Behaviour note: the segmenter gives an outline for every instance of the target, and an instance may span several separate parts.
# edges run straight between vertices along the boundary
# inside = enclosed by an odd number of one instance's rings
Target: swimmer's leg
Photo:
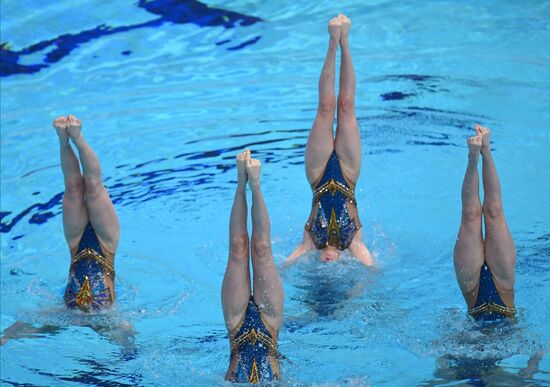
[[[340,87],[338,99],[337,124],[337,129],[335,143],[335,148],[343,170],[345,175],[352,183],[356,182],[359,176],[361,160],[361,139],[356,118],[355,107],[356,80],[349,45],[348,35],[352,21],[346,16],[341,14],[339,16],[342,26],[342,31],[340,39],[341,54],[340,75]]]
[[[85,140],[81,132],[81,122],[75,117],[70,114],[67,118],[68,122],[68,132],[71,140],[78,150],[81,163],[82,164],[86,206],[90,220],[99,239],[110,251],[114,253],[118,245],[120,230],[119,222],[113,205],[109,195],[103,184],[100,165],[97,157],[92,149]]]
[[[502,201],[501,188],[490,146],[490,132],[488,128],[477,126],[483,138],[481,151],[482,157],[482,169],[484,192],[484,199],[483,208],[485,227],[485,255],[487,263],[491,270],[504,302],[509,306],[513,306],[513,291],[515,279],[516,249],[504,215]]]
[[[319,81],[319,96],[317,112],[315,120],[307,141],[305,158],[306,174],[309,183],[313,185],[319,179],[325,168],[327,162],[334,149],[333,126],[336,106],[335,89],[335,66],[336,52],[340,35],[340,23],[338,18],[332,18],[329,23],[329,31],[330,37],[328,50],[325,59]]]
[[[242,319],[246,310],[251,294],[249,259],[249,240],[247,228],[247,213],[246,190],[247,177],[246,170],[246,163],[250,152],[247,149],[236,157],[238,176],[238,181],[231,212],[229,225],[230,233],[229,237],[230,241],[229,256],[222,286],[222,303],[225,321],[227,327],[230,332],[236,328]]]
[[[280,278],[276,267],[274,263],[271,245],[270,221],[267,209],[260,187],[260,174],[261,164],[259,160],[249,158],[247,165],[247,170],[252,197],[252,227],[251,250],[253,271],[254,291],[254,299],[263,313],[266,320],[272,328],[279,330],[282,322],[283,312],[283,290]]]
[[[69,142],[69,136],[67,131],[68,123],[66,117],[63,116],[56,119],[53,124],[58,134],[60,145],[60,154],[61,166],[64,177],[64,184],[65,188],[63,200],[63,223],[65,237],[70,249],[74,249],[77,245],[88,222],[88,215],[84,200],[84,184],[78,160]]]
[[[480,271],[484,261],[484,252],[482,234],[482,209],[479,194],[479,183],[478,164],[482,140],[480,136],[475,136],[468,139],[469,154],[468,157],[468,163],[462,187],[462,215],[460,228],[454,251],[454,264],[458,283],[469,307],[473,307],[477,299]]]

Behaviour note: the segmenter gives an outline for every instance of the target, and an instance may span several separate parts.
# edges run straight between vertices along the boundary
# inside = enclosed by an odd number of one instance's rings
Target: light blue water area
[[[263,189],[272,221],[273,251],[282,276],[285,292],[285,320],[280,335],[283,377],[287,385],[541,385],[550,383],[549,339],[550,169],[550,3],[541,1],[413,1],[295,2],[211,1],[208,9],[192,2],[175,1],[166,9],[139,7],[135,1],[99,2],[68,2],[8,1],[1,4],[2,73],[1,84],[1,329],[19,321],[50,326],[49,332],[9,342],[1,347],[1,381],[8,386],[23,383],[43,385],[119,383],[145,385],[222,385],[230,353],[219,298],[228,251],[228,217],[236,180],[234,154],[248,146],[263,163]],[[280,265],[300,240],[312,198],[303,167],[305,143],[316,111],[318,78],[327,45],[326,21],[342,10],[352,18],[351,46],[357,77],[357,111],[363,144],[362,171],[356,193],[365,241],[376,257],[377,269],[369,271],[350,259],[323,265],[315,255],[289,268]],[[495,160],[501,181],[506,215],[518,249],[516,284],[517,323],[485,330],[470,321],[455,276],[451,257],[460,217],[460,189],[467,158],[466,139],[476,121],[491,127]],[[68,274],[69,253],[63,238],[60,201],[63,188],[57,140],[50,121],[70,112],[83,120],[85,136],[100,157],[104,178],[120,218],[122,235],[116,259],[117,301],[113,311],[92,318],[64,310],[61,297]],[[135,328],[134,338],[114,328],[125,320]],[[195,13],[182,13],[183,6],[192,6]]]

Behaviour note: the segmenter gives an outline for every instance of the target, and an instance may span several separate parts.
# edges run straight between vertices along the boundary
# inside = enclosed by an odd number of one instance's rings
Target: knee
[[[237,236],[231,238],[230,243],[230,255],[234,260],[241,261],[248,261],[249,254],[248,253],[248,236]]]
[[[325,97],[320,98],[318,110],[320,115],[333,115],[336,108],[336,104],[335,97],[333,96],[329,96]]]
[[[252,243],[252,254],[255,259],[267,259],[271,260],[272,256],[271,241],[268,239],[259,239],[253,238]]]
[[[101,177],[92,176],[88,176],[84,175],[84,184],[87,197],[95,197],[102,193],[104,189],[103,182],[101,178]]]
[[[471,223],[472,222],[480,222],[482,217],[482,208],[479,206],[474,206],[467,208],[463,208],[462,212],[462,216],[463,222]]]
[[[83,195],[84,185],[82,178],[79,175],[77,177],[65,179],[65,195]]]
[[[346,95],[340,95],[338,99],[338,107],[339,111],[345,114],[354,113],[354,98],[350,96]]]
[[[484,216],[485,214],[486,219],[499,219],[503,217],[503,209],[501,203],[493,203],[489,204],[485,204],[483,208]]]

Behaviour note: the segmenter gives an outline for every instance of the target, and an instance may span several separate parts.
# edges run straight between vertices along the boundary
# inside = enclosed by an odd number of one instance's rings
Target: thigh
[[[485,216],[485,257],[488,265],[500,289],[507,290],[512,290],[514,287],[515,277],[516,251],[515,245],[510,232],[506,221],[504,215],[494,218]]]
[[[454,265],[459,286],[467,302],[470,308],[476,303],[479,281],[480,271],[484,261],[484,250],[481,226],[481,216],[479,220],[469,221],[462,220],[457,240],[454,251]]]
[[[306,147],[305,163],[306,169],[306,175],[308,180],[311,185],[315,184],[319,180],[334,149],[334,141],[333,132],[334,116],[327,114],[317,114],[312,128],[309,135]]]
[[[89,221],[89,217],[84,200],[84,191],[82,190],[79,192],[65,192],[63,199],[63,225],[65,238],[71,250],[77,247],[78,243],[79,243],[85,228]]]
[[[357,122],[354,115],[353,117],[339,118],[338,121],[335,144],[335,149],[339,159],[343,171],[346,177],[354,183],[359,179],[362,151],[361,139]]]
[[[251,294],[250,277],[250,273],[248,256],[233,256],[229,257],[222,285],[222,304],[224,317],[228,331],[231,332],[238,327],[244,316]]]
[[[276,267],[274,263],[272,255],[259,257],[253,255],[252,259],[254,272],[254,299],[263,314],[264,318],[273,329],[278,330],[282,324],[283,310],[283,290],[281,280]]]
[[[120,228],[119,221],[112,202],[107,190],[104,187],[96,193],[86,196],[86,205],[91,223],[100,241],[114,253],[118,245],[120,234]]]

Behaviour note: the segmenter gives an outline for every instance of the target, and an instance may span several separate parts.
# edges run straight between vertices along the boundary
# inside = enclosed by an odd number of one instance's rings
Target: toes
[[[237,154],[237,157],[236,155],[237,160],[241,161],[247,158],[247,154],[248,155],[250,151],[247,148],[246,150],[242,152]]]
[[[467,144],[470,145],[479,145],[481,142],[481,137],[476,135],[477,136],[472,136],[467,139]]]

